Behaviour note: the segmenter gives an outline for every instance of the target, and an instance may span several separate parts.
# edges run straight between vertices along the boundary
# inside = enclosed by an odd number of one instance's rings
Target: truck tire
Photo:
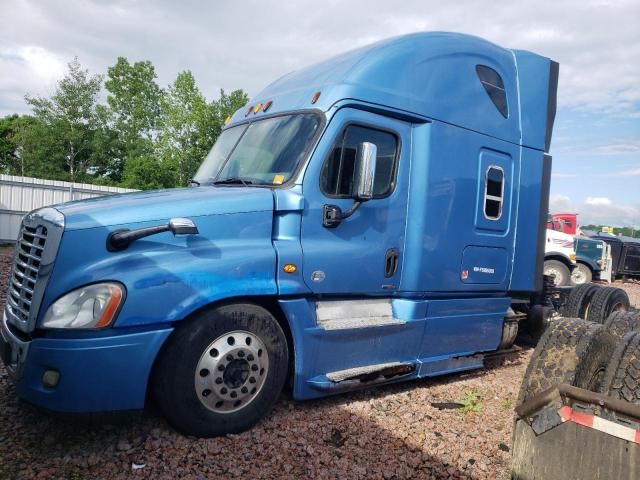
[[[601,392],[614,398],[640,405],[640,332],[630,332],[620,341],[607,367],[602,384]]]
[[[518,404],[525,402],[537,394],[557,384],[564,383],[594,391],[598,390],[608,362],[615,348],[615,338],[605,330],[603,325],[576,318],[560,318],[552,321],[540,340],[532,356],[524,376],[518,399]]]
[[[562,308],[562,315],[566,317],[575,318],[585,318],[587,315],[591,300],[596,291],[601,287],[590,283],[577,286],[572,289],[565,304]]]
[[[623,289],[612,287],[602,287],[594,294],[590,304],[586,318],[590,321],[598,323],[603,323],[613,311],[628,311],[630,305],[627,293]]]
[[[604,323],[605,329],[615,336],[620,339],[624,337],[628,333],[635,330],[640,330],[640,313],[634,312],[614,311],[607,319]]]
[[[592,281],[593,274],[590,267],[583,263],[577,263],[576,267],[575,267],[571,273],[570,280],[571,285],[578,285],[587,284]]]
[[[570,272],[568,267],[563,263],[557,260],[544,260],[544,275],[548,275],[554,277],[554,284],[557,286],[565,286],[569,284],[570,278]]]
[[[161,411],[173,426],[184,433],[200,437],[218,436],[245,431],[258,422],[272,407],[280,395],[288,374],[289,358],[287,341],[281,326],[269,311],[255,304],[234,304],[207,309],[197,314],[184,325],[179,325],[162,349],[154,371],[153,396]]]

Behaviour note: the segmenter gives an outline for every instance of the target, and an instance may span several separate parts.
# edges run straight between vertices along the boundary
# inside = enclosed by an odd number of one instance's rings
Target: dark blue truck
[[[288,381],[296,400],[310,399],[367,386],[431,376],[482,367],[484,355],[512,346],[519,322],[530,321],[543,286],[542,268],[551,166],[549,148],[555,112],[558,65],[549,59],[526,51],[506,49],[472,36],[449,33],[418,33],[382,41],[280,77],[233,115],[197,173],[190,188],[134,193],[63,204],[32,212],[23,219],[2,322],[2,357],[22,399],[48,409],[67,412],[137,409],[153,398],[176,428],[195,435],[216,435],[248,429],[269,410]]]

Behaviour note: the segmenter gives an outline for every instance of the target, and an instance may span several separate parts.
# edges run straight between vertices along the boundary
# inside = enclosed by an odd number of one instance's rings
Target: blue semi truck
[[[2,357],[22,399],[53,411],[89,412],[140,408],[153,399],[170,422],[185,433],[207,436],[245,430],[261,419],[288,384],[295,399],[310,399],[363,387],[479,368],[485,355],[512,346],[519,323],[532,321],[543,289],[542,269],[551,166],[549,150],[556,105],[558,63],[530,52],[506,49],[472,36],[449,33],[418,33],[382,41],[280,77],[232,116],[188,188],[135,193],[62,204],[32,212],[23,219],[2,322]]]

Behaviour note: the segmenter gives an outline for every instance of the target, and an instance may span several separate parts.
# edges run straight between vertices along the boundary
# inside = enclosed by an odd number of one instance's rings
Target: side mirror
[[[362,202],[372,199],[374,187],[377,156],[377,148],[374,143],[364,142],[358,145],[354,169],[354,175],[353,196],[356,200],[348,210],[343,212],[339,206],[333,205],[324,205],[323,210],[323,226],[327,228],[334,228],[338,226],[341,221],[351,216],[358,209]]]
[[[174,236],[179,235],[183,235],[198,234],[198,228],[191,219],[185,218],[173,218],[169,220],[168,227]]]
[[[377,156],[377,148],[375,144],[368,142],[364,142],[358,145],[355,168],[354,189],[354,195],[356,200],[361,201],[366,201],[373,198],[373,194]]]
[[[167,224],[136,229],[136,230],[123,229],[115,230],[108,235],[106,245],[108,251],[113,252],[125,250],[133,242],[146,237],[160,233],[171,231],[174,236],[179,235],[183,235],[198,234],[198,228],[191,219],[185,218],[171,218]]]

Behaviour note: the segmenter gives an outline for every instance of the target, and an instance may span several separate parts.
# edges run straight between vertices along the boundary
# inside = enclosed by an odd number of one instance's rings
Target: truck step
[[[353,300],[321,301],[316,303],[316,322],[319,327],[326,330],[332,330],[353,329],[399,325],[405,325],[405,321],[394,318],[390,299],[368,299],[366,300]]]
[[[393,377],[410,373],[415,370],[415,365],[411,363],[392,362],[381,364],[364,366],[327,373],[326,376],[332,382],[337,383],[349,380],[358,380],[362,382],[372,381],[384,376],[384,380]]]

